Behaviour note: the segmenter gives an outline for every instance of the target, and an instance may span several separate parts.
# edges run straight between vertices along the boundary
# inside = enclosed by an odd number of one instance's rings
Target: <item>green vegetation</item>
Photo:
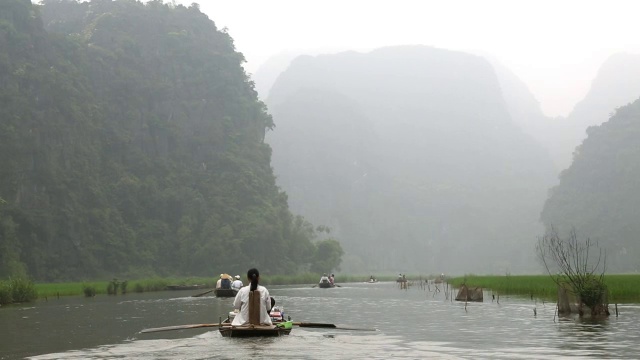
[[[514,295],[531,296],[555,301],[557,298],[557,286],[554,282],[548,275],[488,276],[466,275],[463,277],[457,277],[448,279],[449,283],[455,286],[459,286],[465,283],[470,286],[477,286],[492,290],[494,292],[503,295]],[[640,275],[625,275],[618,274],[614,275],[608,275],[604,278],[604,282],[609,291],[609,303],[627,303],[632,302],[636,303],[640,301]]]
[[[0,281],[0,305],[4,304],[29,302],[35,300],[38,296],[35,286],[30,280],[23,278],[12,278],[6,281]]]
[[[312,225],[288,211],[287,195],[277,187],[271,165],[271,148],[264,143],[265,132],[275,126],[242,66],[244,56],[235,50],[232,38],[214,24],[195,4],[188,7],[155,0],[145,2],[130,0],[77,2],[72,0],[42,1],[40,6],[24,0],[4,0],[0,2],[0,178],[0,196],[7,201],[0,206],[0,279],[18,275],[46,282],[92,279],[208,275],[212,263],[236,273],[254,266],[266,272],[305,272],[318,260],[316,242],[326,240]],[[156,285],[131,283],[128,288],[142,292]],[[69,289],[61,288],[53,294],[82,291],[81,285]],[[97,294],[108,291],[108,284],[92,285]],[[120,283],[110,291],[127,291]]]
[[[42,298],[46,297],[86,295],[86,289],[90,289],[94,292],[92,296],[99,295],[109,294],[109,288],[113,292],[116,281],[118,284],[119,294],[122,294],[122,284],[126,282],[125,289],[125,294],[130,285],[134,292],[144,292],[165,290],[167,285],[178,284],[201,284],[213,288],[215,285],[215,280],[211,278],[151,278],[131,281],[126,280],[121,282],[116,279],[108,281],[80,282],[52,283],[39,283],[35,285],[38,295]]]
[[[92,297],[96,295],[96,291],[94,287],[87,285],[83,284],[83,290],[85,297]]]

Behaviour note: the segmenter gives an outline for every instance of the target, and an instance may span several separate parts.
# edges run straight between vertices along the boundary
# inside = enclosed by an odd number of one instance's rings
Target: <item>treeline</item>
[[[304,219],[290,214],[286,195],[276,185],[271,166],[271,149],[264,142],[265,131],[275,126],[242,67],[243,55],[235,50],[232,38],[199,10],[198,6],[167,5],[161,1],[101,0],[80,3],[69,0],[48,0],[33,6],[29,0],[5,0],[0,3],[0,195],[7,202],[0,205],[0,278],[11,274],[28,275],[40,281],[65,280],[120,276],[132,278],[183,274],[207,276],[224,270],[242,274],[252,265],[267,273],[289,273],[322,267],[328,271],[339,265],[343,249],[327,232],[319,232]]]

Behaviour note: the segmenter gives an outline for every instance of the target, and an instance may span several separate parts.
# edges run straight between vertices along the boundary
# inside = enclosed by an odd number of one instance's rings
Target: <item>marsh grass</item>
[[[35,286],[32,281],[22,278],[10,278],[10,280],[0,281],[0,304],[18,303],[29,302],[37,299],[38,295]]]
[[[0,281],[0,305],[7,304],[13,303],[11,289],[10,285],[8,281]]]
[[[96,291],[95,287],[84,284],[83,285],[83,290],[85,297],[93,297],[96,295]]]
[[[115,290],[119,294],[126,294],[131,287],[134,292],[142,292],[161,291],[166,289],[167,285],[174,284],[203,284],[213,288],[217,279],[209,278],[192,278],[154,278],[128,281],[126,280],[121,282],[116,279],[105,281],[72,282],[58,283],[40,283],[35,285],[39,295],[43,298],[47,298],[61,296],[76,296],[85,295],[85,288],[93,288],[95,291],[95,295],[101,295],[108,294],[109,290],[113,296]]]
[[[465,283],[469,286],[475,287],[477,286],[485,288],[501,295],[520,295],[552,300],[557,299],[557,286],[548,275],[529,275],[485,276],[467,275],[462,277],[457,277],[449,279],[449,283],[455,286],[459,286]],[[640,302],[640,275],[616,275],[605,275],[604,279],[609,291],[609,303],[623,303]]]
[[[51,298],[59,296],[67,296],[84,295],[84,289],[88,287],[95,289],[95,294],[104,294],[107,285],[107,281],[92,281],[90,282],[76,282],[54,283],[40,283],[35,285],[40,298]]]

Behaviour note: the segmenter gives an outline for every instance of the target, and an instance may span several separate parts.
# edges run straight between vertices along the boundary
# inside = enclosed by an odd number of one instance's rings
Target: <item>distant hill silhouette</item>
[[[317,223],[329,225],[339,235],[347,252],[344,267],[353,270],[394,270],[401,266],[406,271],[501,272],[534,267],[533,240],[542,231],[537,219],[548,187],[554,180],[553,165],[543,149],[512,120],[494,70],[486,60],[473,55],[423,46],[402,46],[377,49],[369,53],[346,52],[333,55],[299,56],[278,78],[266,100],[277,126],[266,136],[273,149],[273,166],[280,186],[288,193],[291,208]]]
[[[562,143],[567,132],[566,119],[561,117],[555,118],[548,117],[544,114],[538,101],[529,89],[525,83],[506,67],[491,57],[487,57],[495,69],[496,73],[508,111],[512,119],[524,132],[532,137],[545,148],[550,157],[551,157],[558,173],[564,166],[560,160],[562,151],[565,151]]]
[[[571,163],[573,151],[586,137],[586,129],[591,126],[599,125],[608,120],[618,107],[626,105],[640,97],[640,54],[619,53],[612,56],[602,65],[593,81],[590,89],[584,99],[577,104],[566,120],[566,124],[561,131],[565,133],[560,143],[559,162],[561,169],[567,168]]]
[[[272,86],[275,82],[280,74],[286,70],[292,60],[300,54],[297,52],[284,52],[273,56],[268,59],[262,64],[260,66],[251,76],[255,84],[255,88],[258,94],[261,99],[266,99]]]

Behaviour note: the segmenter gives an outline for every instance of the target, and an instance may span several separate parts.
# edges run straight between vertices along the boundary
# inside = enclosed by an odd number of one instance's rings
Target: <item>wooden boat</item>
[[[318,285],[319,288],[331,288],[335,287],[335,284],[331,284],[330,282],[320,282]]]
[[[224,337],[275,337],[285,335],[289,335],[293,326],[293,322],[289,320],[285,320],[281,308],[274,308],[270,313],[272,325],[263,325],[259,324],[260,310],[260,296],[258,290],[249,293],[249,324],[238,326],[231,326],[232,319],[236,313],[232,311],[226,320],[220,323],[219,332]]]
[[[167,285],[166,288],[168,290],[195,290],[205,288],[207,287],[207,285],[201,284],[188,285],[182,284],[184,285]]]
[[[238,291],[237,289],[215,289],[214,292],[217,298],[218,297],[235,297]]]

